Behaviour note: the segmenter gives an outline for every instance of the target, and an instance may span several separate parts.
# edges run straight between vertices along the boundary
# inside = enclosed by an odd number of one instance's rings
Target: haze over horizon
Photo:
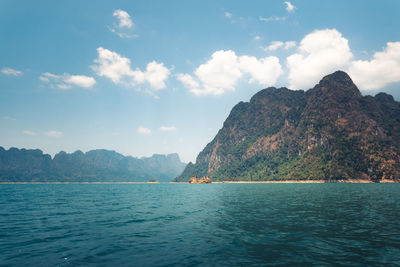
[[[232,108],[238,101],[248,101],[253,94],[266,87],[287,87],[294,90],[312,88],[322,77],[339,69],[347,72],[364,95],[373,95],[381,91],[392,94],[396,100],[400,100],[400,19],[397,14],[400,9],[400,1],[383,2],[347,1],[252,1],[246,4],[229,1],[186,2],[182,1],[148,2],[113,1],[94,5],[88,1],[1,1],[0,6],[0,33],[2,37],[2,47],[0,51],[1,125],[0,138],[2,147],[37,148],[53,155],[61,150],[71,152],[78,150],[105,149],[114,150],[122,154],[143,157],[159,154],[178,153],[183,162],[194,161],[198,153],[214,137]]]

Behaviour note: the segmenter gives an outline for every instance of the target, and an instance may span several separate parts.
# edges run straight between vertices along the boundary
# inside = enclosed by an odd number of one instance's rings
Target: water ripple
[[[117,184],[7,185],[1,184],[0,201],[0,265],[68,266],[82,265],[161,266],[182,265],[186,266],[281,265],[395,266],[400,264],[400,185],[366,184],[216,184],[195,186],[184,184]]]

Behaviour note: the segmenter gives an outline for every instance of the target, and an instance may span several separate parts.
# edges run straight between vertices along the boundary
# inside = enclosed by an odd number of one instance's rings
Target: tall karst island
[[[193,174],[200,176],[209,176],[213,181],[230,180],[256,181],[267,180],[301,180],[350,181],[354,179],[377,182],[400,180],[400,103],[395,101],[391,95],[380,93],[374,96],[363,96],[346,72],[338,71],[325,77],[313,88],[307,91],[296,91],[285,88],[267,88],[254,95],[249,102],[240,102],[233,109],[216,136],[197,157],[195,164],[189,163],[181,175],[175,179],[179,181],[188,181]]]

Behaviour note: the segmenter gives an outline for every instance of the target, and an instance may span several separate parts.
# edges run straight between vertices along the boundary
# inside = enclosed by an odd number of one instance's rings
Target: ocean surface
[[[284,265],[393,266],[400,265],[400,184],[178,184],[0,184],[0,265],[19,266],[77,266],[81,265],[104,266],[234,266]]]

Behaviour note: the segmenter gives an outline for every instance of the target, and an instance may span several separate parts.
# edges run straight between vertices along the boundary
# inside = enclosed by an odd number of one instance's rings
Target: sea
[[[0,266],[270,266],[400,266],[400,184],[347,184],[341,183],[297,184],[109,184],[0,184]]]

